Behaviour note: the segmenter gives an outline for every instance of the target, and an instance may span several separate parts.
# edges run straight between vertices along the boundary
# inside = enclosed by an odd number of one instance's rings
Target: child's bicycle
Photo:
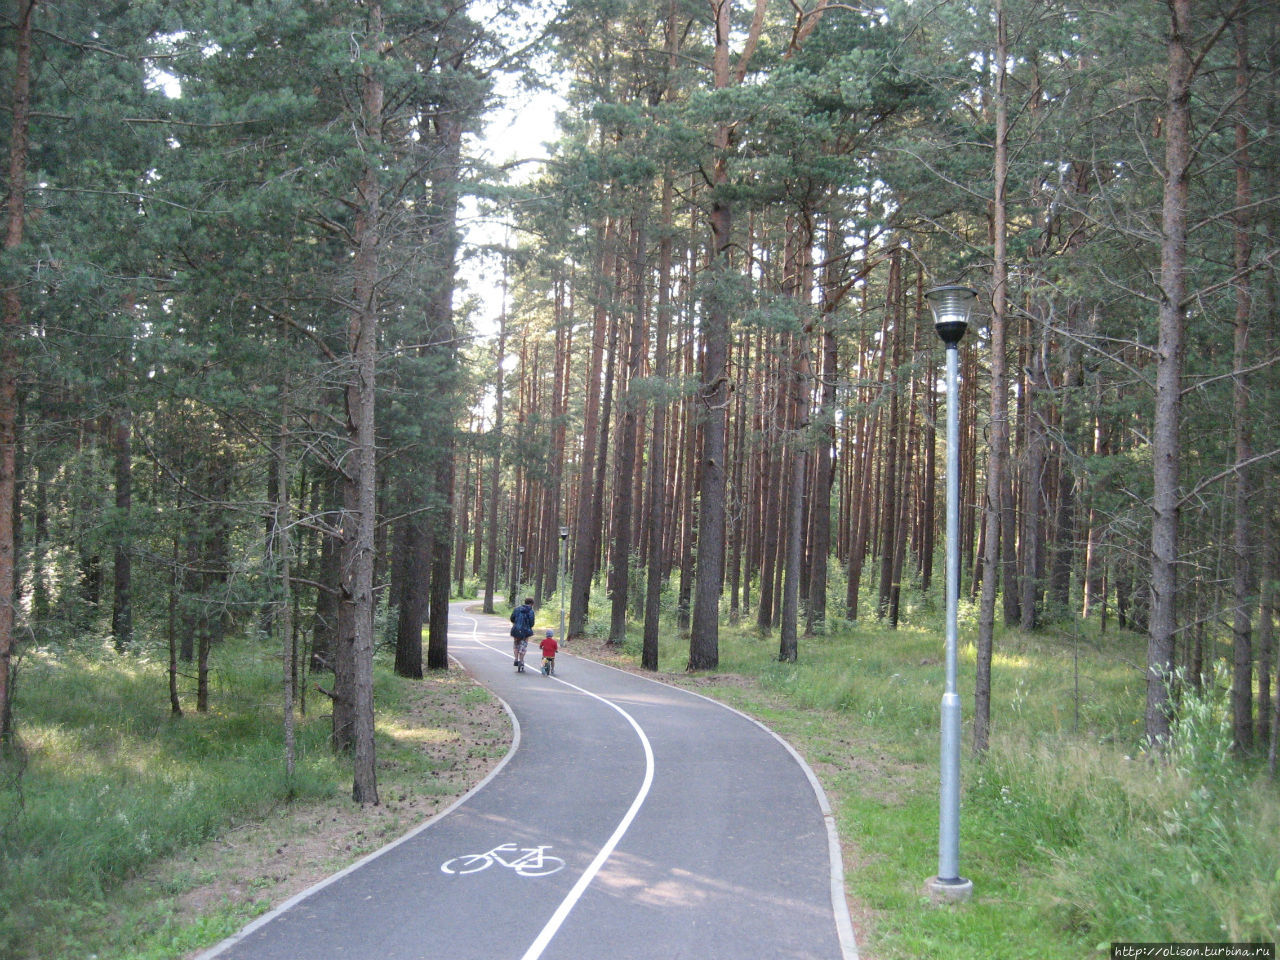
[[[516,665],[516,669],[519,674],[525,672],[525,657],[529,641],[525,638],[518,641],[518,657]]]
[[[542,672],[544,676],[550,676],[554,675],[555,657],[543,657]]]

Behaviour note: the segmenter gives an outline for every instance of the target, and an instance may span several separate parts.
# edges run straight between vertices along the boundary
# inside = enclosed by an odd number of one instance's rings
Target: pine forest
[[[0,25],[0,128],[5,155],[0,343],[0,697],[3,740],[21,739],[24,671],[74,653],[164,661],[169,685],[153,692],[168,714],[217,710],[219,654],[237,637],[282,675],[284,716],[332,709],[331,736],[360,803],[379,802],[373,661],[385,655],[405,678],[448,670],[449,598],[468,597],[504,617],[521,596],[566,617],[566,637],[635,645],[644,670],[717,671],[726,635],[752,634],[785,665],[861,623],[886,631],[941,622],[948,457],[957,462],[967,749],[981,756],[1001,718],[991,704],[1003,636],[1089,633],[1102,646],[1135,636],[1144,652],[1121,737],[1159,752],[1188,693],[1220,684],[1234,753],[1274,766],[1280,703],[1275,633],[1280,535],[1280,7],[1272,0],[647,0],[138,0],[5,0]],[[950,398],[928,291],[950,284],[977,292]],[[490,133],[503,102],[556,104],[538,137],[499,157]],[[961,411],[957,450],[946,445],[947,400]]]

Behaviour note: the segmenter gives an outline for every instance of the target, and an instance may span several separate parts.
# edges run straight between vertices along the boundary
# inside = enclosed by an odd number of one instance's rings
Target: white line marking
[[[569,892],[523,956],[521,960],[538,960],[583,894],[610,856],[634,820],[648,795],[654,778],[655,764],[651,744],[638,722],[619,705],[584,688],[553,675],[550,679],[597,700],[619,713],[631,726],[639,739],[645,754],[646,770],[640,790],[613,833]],[[506,657],[505,653],[476,636],[476,642],[495,653]],[[478,633],[478,621],[471,617],[476,625],[472,634]]]
[[[667,683],[657,678],[631,672],[600,661],[590,661],[597,666],[656,684],[665,688],[697,698],[736,714],[767,733],[782,745],[800,767],[816,796],[827,830],[830,867],[830,886],[831,898],[843,960],[859,960],[856,939],[845,893],[842,853],[839,840],[835,813],[819,780],[807,762],[788,741],[761,721],[729,705],[700,693]]]
[[[637,815],[648,794],[654,778],[654,757],[650,742],[641,727],[633,717],[616,704],[588,690],[558,678],[552,677],[567,686],[600,701],[615,710],[631,725],[639,739],[645,753],[646,767],[645,777],[640,789],[627,812],[619,823],[614,832],[570,891],[524,955],[522,960],[537,960],[542,954],[586,889],[611,855]]]
[[[482,780],[446,808],[392,842],[289,898],[276,907],[205,951],[197,955],[196,960],[212,960],[257,930],[309,897],[411,839],[446,817],[489,784],[516,754],[521,742],[521,728],[517,717],[507,702],[493,693],[506,712],[512,724],[512,742],[505,756]],[[473,617],[473,634],[478,627],[478,622]]]

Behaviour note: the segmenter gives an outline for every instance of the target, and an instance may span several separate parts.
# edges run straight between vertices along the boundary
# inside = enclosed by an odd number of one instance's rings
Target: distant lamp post
[[[560,600],[560,628],[559,639],[562,644],[565,640],[565,614],[564,581],[567,541],[569,534],[569,526],[560,526],[559,531],[560,545],[558,581],[558,592]]]
[[[957,625],[960,578],[959,540],[959,423],[958,400],[958,344],[965,334],[977,294],[972,288],[956,285],[943,285],[926,291],[925,295],[933,313],[936,332],[946,347],[946,444],[946,661],[945,686],[941,706],[940,822],[938,872],[926,882],[927,889],[934,900],[963,901],[972,896],[973,884],[959,875],[959,816],[960,792],[961,703],[957,690]]]
[[[524,545],[517,548],[517,562],[515,584],[515,595],[512,599],[513,604],[521,602],[520,597],[523,573],[523,559],[525,551]]]

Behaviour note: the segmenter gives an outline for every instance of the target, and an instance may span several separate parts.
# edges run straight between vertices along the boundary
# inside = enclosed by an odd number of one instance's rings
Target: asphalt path
[[[381,850],[294,898],[205,953],[197,960],[596,960],[857,960],[833,821],[821,788],[806,765],[783,741],[754,721],[705,697],[560,651],[552,678],[539,673],[540,656],[531,642],[526,673],[514,671],[507,621],[453,605],[450,620],[450,655],[502,700],[513,718],[515,733],[510,753],[486,780],[443,813]]]

